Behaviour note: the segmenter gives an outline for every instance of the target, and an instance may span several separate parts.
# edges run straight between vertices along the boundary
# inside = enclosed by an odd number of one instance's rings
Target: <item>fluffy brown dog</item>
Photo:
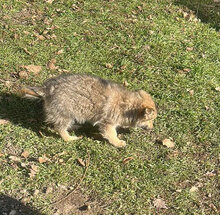
[[[85,74],[74,74],[72,75],[63,75],[50,79],[44,83],[42,87],[29,87],[23,89],[23,93],[27,96],[39,97],[43,98],[46,118],[46,122],[53,124],[55,129],[65,141],[77,140],[78,137],[69,135],[68,130],[72,127],[88,122],[94,125],[98,125],[101,133],[111,144],[117,147],[123,147],[126,145],[125,141],[118,139],[116,129],[118,127],[130,127],[153,128],[153,121],[157,115],[156,107],[150,95],[146,92],[142,90],[134,91],[130,91],[114,82],[105,80],[98,77]]]

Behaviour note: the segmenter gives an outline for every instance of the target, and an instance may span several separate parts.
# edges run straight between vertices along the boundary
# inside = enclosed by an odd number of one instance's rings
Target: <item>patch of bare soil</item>
[[[105,210],[101,207],[101,203],[97,200],[84,194],[83,194],[81,190],[76,190],[75,192],[71,194],[68,198],[62,200],[64,201],[58,202],[60,203],[55,204],[54,208],[55,214],[60,215],[100,215],[105,214],[104,211]]]
[[[42,19],[43,17],[43,13],[35,8],[33,5],[29,4],[27,4],[18,12],[11,15],[9,15],[1,14],[2,18],[2,22],[3,21],[11,20],[9,21],[15,24],[27,25],[31,25],[35,23],[35,21],[38,21]],[[8,9],[10,10],[10,8],[5,8]]]

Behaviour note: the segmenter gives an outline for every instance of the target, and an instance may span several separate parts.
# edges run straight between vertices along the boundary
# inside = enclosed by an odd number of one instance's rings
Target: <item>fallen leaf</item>
[[[169,139],[166,139],[162,140],[162,143],[163,145],[168,147],[169,148],[173,148],[175,145],[175,143]]]
[[[10,121],[6,119],[0,119],[0,125],[8,124]]]
[[[150,30],[149,33],[150,35],[154,34],[154,31]]]
[[[187,68],[186,68],[182,70],[180,69],[176,71],[179,73],[180,73],[184,74],[190,72],[191,70]]]
[[[56,39],[58,37],[54,34],[52,34],[51,37],[52,39]]]
[[[152,48],[148,45],[145,45],[144,48],[144,50],[148,51]]]
[[[151,20],[153,19],[153,16],[151,15],[150,14],[147,18]]]
[[[166,203],[161,199],[155,199],[153,203],[154,204],[154,208],[155,207],[158,209],[167,209]]]
[[[64,53],[64,49],[62,49],[58,51],[57,50],[56,54],[59,55],[63,53]]]
[[[30,178],[31,178],[35,177],[38,171],[38,166],[34,165],[31,165],[30,173],[29,174]]]
[[[84,167],[86,166],[85,162],[80,158],[77,159],[77,160],[80,165]]]
[[[194,94],[194,90],[187,89],[187,92],[189,92],[189,94],[193,96]]]
[[[37,189],[36,189],[33,194],[34,196],[38,195],[40,191]]]
[[[209,108],[210,110],[209,106],[205,106],[205,108],[208,112]]]
[[[134,160],[134,158],[132,157],[128,157],[124,159],[123,160],[123,164],[126,164],[132,160]]]
[[[123,86],[125,87],[129,86],[129,84],[125,79],[123,82]]]
[[[45,0],[46,3],[52,4],[54,0]]]
[[[45,37],[42,35],[36,34],[35,37],[36,35],[37,39],[41,40],[45,40]]]
[[[44,163],[48,161],[49,159],[45,156],[47,155],[43,155],[43,157],[39,157],[38,159],[39,163]]]
[[[65,161],[62,159],[63,158],[59,159],[59,163],[63,163]]]
[[[110,69],[113,68],[113,65],[109,63],[108,63],[104,66],[107,66],[105,67]]]
[[[26,79],[28,77],[28,73],[25,71],[20,71],[18,74],[20,78],[22,78]]]
[[[189,16],[189,14],[183,11],[182,13],[184,18],[188,18]]]
[[[14,39],[18,39],[19,37],[19,35],[15,33],[14,35]]]
[[[141,12],[143,10],[142,6],[137,6],[137,7]]]
[[[10,157],[9,155],[9,159],[16,162],[20,162],[21,159],[19,157],[11,155]]]
[[[30,173],[29,174],[30,178],[32,178],[36,176],[36,172],[34,170],[30,169]]]
[[[23,151],[21,155],[22,157],[27,158],[29,157],[29,152],[27,151]]]
[[[189,51],[193,51],[193,47],[187,47],[186,50]]]
[[[213,170],[214,171],[209,171],[206,173],[205,174],[206,176],[211,177],[216,176],[216,172]]]
[[[194,186],[193,185],[189,191],[191,192],[195,192],[198,191],[198,187]]]
[[[26,66],[21,66],[26,69],[27,69],[27,71],[36,75],[41,71],[41,66],[32,65],[28,65]]]
[[[48,188],[47,186],[45,193],[48,194],[52,192],[53,191],[53,187],[49,186]]]
[[[187,73],[191,71],[191,69],[187,68],[186,68],[182,70],[186,73]]]
[[[27,31],[23,31],[23,32],[25,35],[29,35],[31,33]]]
[[[220,92],[220,87],[216,87],[215,90]]]
[[[51,59],[49,63],[48,64],[48,68],[51,70],[55,70],[59,67],[55,66],[56,60],[57,59]]]

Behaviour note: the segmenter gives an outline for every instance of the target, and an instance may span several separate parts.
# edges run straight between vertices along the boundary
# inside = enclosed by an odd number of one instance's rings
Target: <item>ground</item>
[[[40,214],[44,215],[59,214],[156,214],[218,214],[220,209],[217,178],[219,153],[220,71],[219,0],[192,1],[184,0],[164,0],[128,1],[122,0],[90,1],[50,0],[30,1],[20,0],[10,1],[2,0],[0,7],[0,156],[0,214]],[[21,86],[41,85],[47,78],[63,73],[92,73],[125,85],[130,89],[143,89],[149,92],[155,100],[158,110],[154,131],[132,130],[120,133],[120,137],[128,142],[124,149],[115,148],[96,136],[97,130],[87,126],[78,133],[84,137],[78,141],[66,143],[43,121],[42,102],[34,100],[27,100],[20,97],[19,90]],[[162,144],[164,139],[168,139],[174,143],[170,148]]]

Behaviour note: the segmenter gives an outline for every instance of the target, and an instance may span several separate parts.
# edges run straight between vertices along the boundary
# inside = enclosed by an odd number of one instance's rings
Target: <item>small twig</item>
[[[78,189],[85,177],[86,176],[90,161],[90,155],[88,152],[88,158],[86,162],[86,167],[83,175],[74,189],[72,190],[62,198],[58,200],[53,202],[46,205],[44,205],[44,207],[47,206],[51,206],[59,203],[65,200],[69,197]]]

